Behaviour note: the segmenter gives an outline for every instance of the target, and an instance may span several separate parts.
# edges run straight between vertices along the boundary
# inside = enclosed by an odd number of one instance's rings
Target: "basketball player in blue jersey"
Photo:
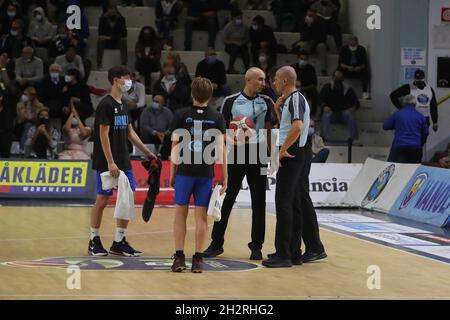
[[[263,148],[263,154],[267,154],[268,144],[270,145],[270,134],[266,135],[262,132],[264,128],[270,133],[273,108],[273,101],[267,96],[260,94],[265,86],[265,74],[260,68],[251,68],[246,72],[245,79],[246,83],[243,91],[225,98],[221,111],[228,127],[233,118],[244,116],[252,120],[255,125],[256,133],[244,145],[233,145],[234,159],[228,158],[228,187],[221,211],[222,219],[214,224],[212,235],[212,242],[204,253],[204,257],[214,257],[223,253],[224,237],[230,214],[242,184],[243,178],[246,176],[251,195],[252,209],[252,220],[251,241],[248,245],[251,251],[250,260],[263,260],[261,251],[265,235],[265,217],[267,176],[265,170],[267,164],[265,160],[260,158],[260,149]]]

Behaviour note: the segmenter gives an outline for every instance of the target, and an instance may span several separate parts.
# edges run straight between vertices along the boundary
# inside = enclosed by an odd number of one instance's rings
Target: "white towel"
[[[210,216],[217,222],[221,220],[221,210],[224,198],[225,198],[226,192],[222,195],[220,195],[220,191],[223,187],[220,185],[216,185],[212,192],[207,212],[207,215]]]
[[[103,190],[109,190],[117,187],[118,188],[116,204],[114,214],[114,218],[118,219],[127,220],[132,220],[135,214],[134,195],[127,177],[123,171],[120,171],[120,174],[118,178],[114,178],[111,176],[109,171],[101,173],[102,187]]]

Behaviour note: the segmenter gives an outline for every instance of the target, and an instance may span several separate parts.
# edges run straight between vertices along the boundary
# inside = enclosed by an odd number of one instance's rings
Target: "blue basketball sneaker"
[[[138,257],[143,253],[137,250],[136,250],[130,246],[125,237],[124,237],[122,241],[121,242],[117,242],[113,241],[113,243],[111,247],[109,252],[114,255],[124,256],[129,257]]]
[[[89,241],[88,252],[90,255],[95,256],[106,256],[109,254],[108,253],[104,248],[101,241],[99,236],[97,236],[93,238],[94,239]]]

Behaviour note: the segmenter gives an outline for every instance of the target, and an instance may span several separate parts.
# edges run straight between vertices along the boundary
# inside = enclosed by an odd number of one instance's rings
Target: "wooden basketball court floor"
[[[88,258],[87,247],[90,207],[43,207],[9,206],[0,206],[0,299],[234,299],[432,299],[439,298],[450,299],[450,264],[327,230],[321,228],[321,235],[329,257],[319,262],[306,264],[285,269],[265,269],[257,262],[255,268],[242,271],[206,271],[202,274],[193,274],[189,272],[178,274],[169,271],[170,262],[166,262],[165,268],[153,270],[134,270],[118,271],[113,268],[97,270],[81,270],[80,281],[81,289],[69,290],[66,285],[69,275],[66,268],[57,268],[44,264],[14,264],[13,261],[33,261],[55,257],[82,257],[70,259],[72,264],[83,260],[82,256]],[[140,217],[140,208],[136,208],[136,218],[130,225],[127,238],[134,247],[143,251],[143,259],[153,257],[169,259],[173,252],[173,238],[172,234],[173,208],[156,208],[149,223],[144,223]],[[235,209],[231,215],[224,248],[225,252],[220,258],[226,260],[251,263],[247,246],[250,236],[251,215],[249,209]],[[109,248],[114,230],[113,208],[106,208],[101,234],[105,248]],[[266,246],[262,249],[264,256],[274,251],[274,237],[275,215],[267,214]],[[379,266],[380,274],[380,289],[368,289],[368,266]],[[189,257],[194,249],[194,217],[190,214],[185,252]],[[103,265],[114,264],[115,257],[109,256]]]

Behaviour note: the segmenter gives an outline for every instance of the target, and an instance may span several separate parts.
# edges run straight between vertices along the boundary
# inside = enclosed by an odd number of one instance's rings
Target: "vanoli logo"
[[[367,205],[376,200],[383,191],[393,175],[395,171],[395,165],[391,164],[393,165],[391,165],[385,169],[383,171],[376,179],[370,188],[368,192],[362,202],[362,207],[366,206]]]
[[[401,210],[407,207],[411,202],[411,201],[418,193],[428,179],[428,175],[426,173],[422,173],[418,175],[417,176],[414,182],[401,203],[399,209]]]
[[[169,258],[134,258],[118,257],[110,258],[88,257],[58,257],[56,258],[46,258],[35,260],[14,261],[1,263],[1,265],[13,267],[30,267],[51,268],[66,269],[72,266],[76,266],[83,270],[89,270],[102,271],[106,270],[121,271],[169,271],[172,264],[173,260]],[[245,271],[260,268],[255,264],[240,261],[217,259],[204,259],[204,271]],[[189,269],[191,266],[191,259],[186,259],[186,264]]]

